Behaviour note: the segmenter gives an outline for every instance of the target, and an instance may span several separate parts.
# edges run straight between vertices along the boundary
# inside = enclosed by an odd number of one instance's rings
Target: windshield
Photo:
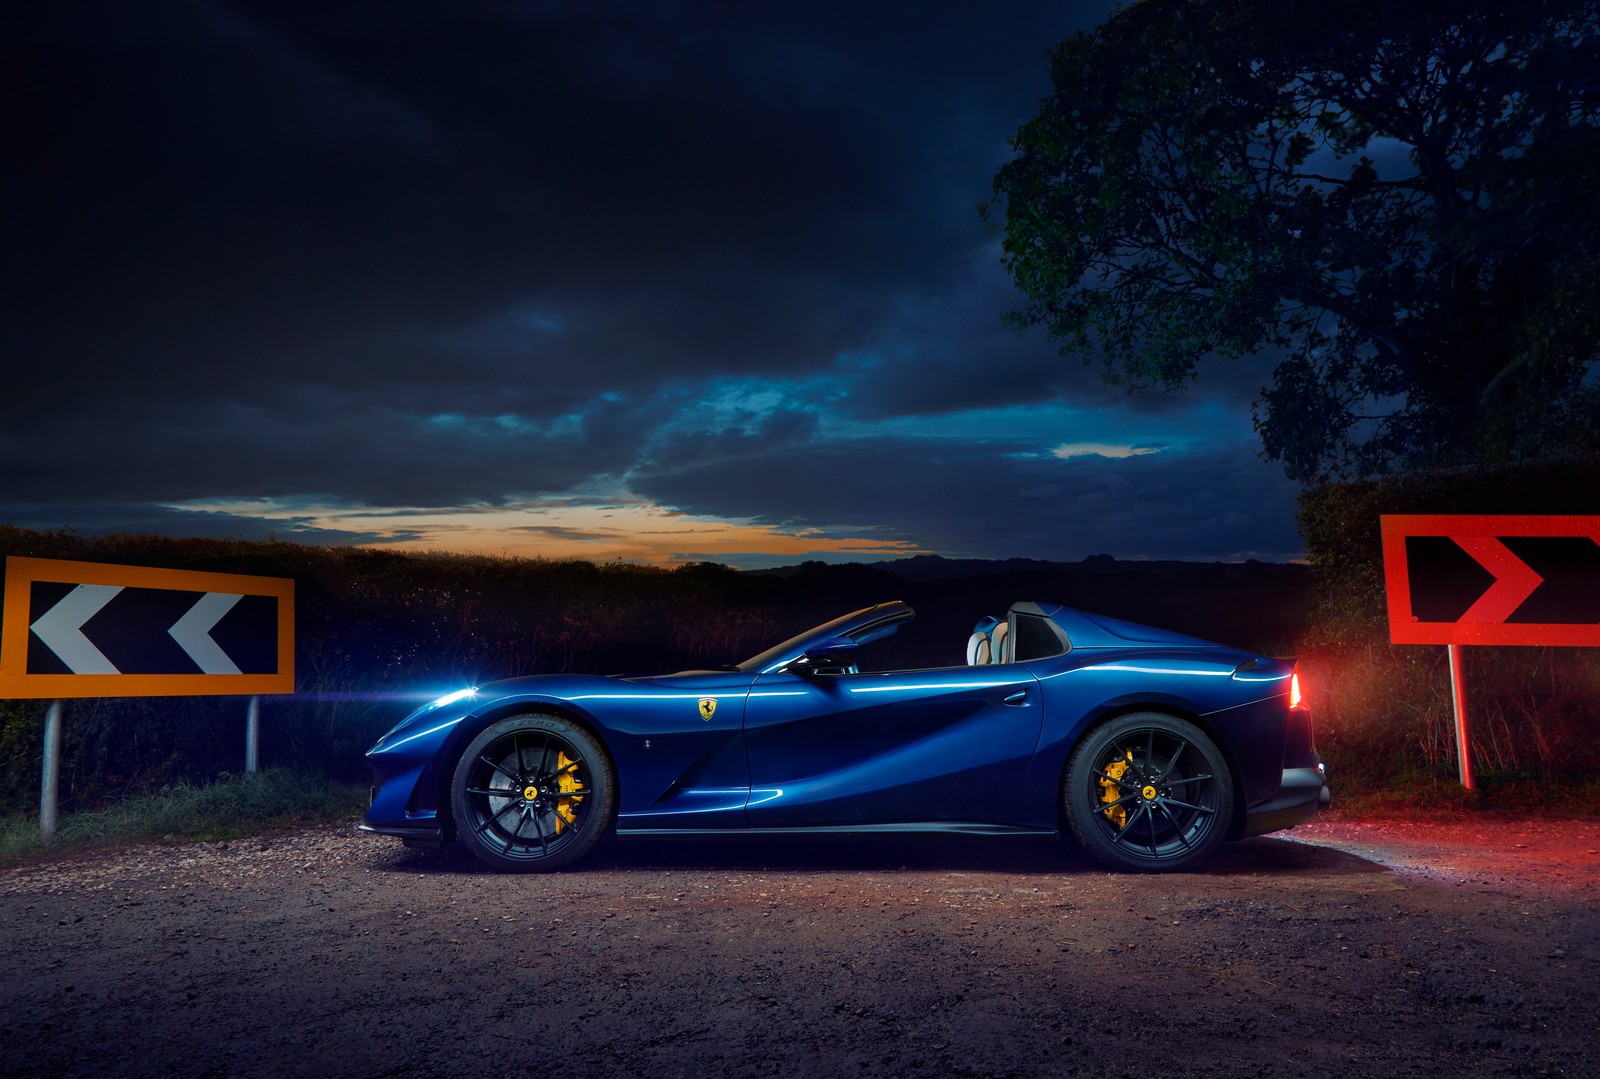
[[[893,633],[899,625],[915,616],[913,609],[897,601],[861,609],[800,633],[738,664],[736,670],[760,673],[797,658],[810,643],[840,636],[849,636],[860,644]]]

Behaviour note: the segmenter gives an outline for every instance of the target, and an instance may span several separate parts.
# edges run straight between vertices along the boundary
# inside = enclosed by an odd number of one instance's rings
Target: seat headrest
[[[991,646],[994,663],[1010,663],[1012,659],[1012,650],[1008,623],[1003,622],[996,625],[991,634]]]
[[[977,623],[967,642],[966,649],[966,661],[968,665],[982,665],[997,661],[995,646],[991,636],[997,626],[1003,626],[1000,620],[992,616],[986,616]]]

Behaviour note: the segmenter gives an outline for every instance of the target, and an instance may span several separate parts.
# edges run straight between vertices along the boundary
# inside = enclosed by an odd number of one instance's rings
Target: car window
[[[1015,617],[1015,629],[1012,642],[1013,663],[1062,655],[1068,650],[1067,642],[1048,619],[1040,616],[1017,613]]]

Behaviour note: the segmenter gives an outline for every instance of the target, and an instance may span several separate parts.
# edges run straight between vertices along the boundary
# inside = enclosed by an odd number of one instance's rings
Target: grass
[[[1547,817],[1568,818],[1600,815],[1600,778],[1506,773],[1478,774],[1473,792],[1462,788],[1455,769],[1444,770],[1415,770],[1389,776],[1369,787],[1358,781],[1341,783],[1338,771],[1333,772],[1334,807],[1343,818],[1378,818],[1411,817],[1442,820],[1482,817]]]
[[[227,840],[323,822],[346,820],[364,811],[367,793],[366,787],[337,783],[317,774],[288,769],[269,769],[255,774],[225,775],[204,786],[181,784],[119,802],[103,809],[65,815],[59,820],[54,843],[42,843],[37,814],[16,814],[0,819],[0,864],[43,852],[138,841],[195,842]]]
[[[347,821],[364,811],[368,790],[362,786],[339,783],[317,774],[291,769],[270,769],[256,774],[222,776],[207,785],[180,784],[112,804],[106,808],[65,815],[59,822],[54,843],[41,843],[37,815],[28,812],[0,818],[0,866],[43,853],[134,842],[213,842],[288,830],[312,824]],[[1578,817],[1600,815],[1600,778],[1492,774],[1479,776],[1477,791],[1464,791],[1453,772],[1420,769],[1383,778],[1369,786],[1353,775],[1342,782],[1334,771],[1335,811],[1343,819],[1408,817],[1441,820],[1512,816]]]

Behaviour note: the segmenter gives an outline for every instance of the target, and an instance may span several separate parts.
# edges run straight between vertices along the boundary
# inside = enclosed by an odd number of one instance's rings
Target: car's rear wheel
[[[1146,712],[1120,716],[1090,731],[1073,752],[1067,768],[1064,793],[1066,818],[1075,837],[1092,856],[1113,869],[1148,872],[1183,870],[1196,866],[1212,854],[1227,832],[1233,809],[1234,788],[1227,763],[1211,738],[1192,722],[1162,713]]]
[[[530,714],[500,720],[477,735],[460,757],[452,781],[451,804],[458,837],[478,859],[499,870],[546,871],[567,866],[593,849],[610,823],[617,787],[614,767],[600,742],[588,731],[561,716]]]

